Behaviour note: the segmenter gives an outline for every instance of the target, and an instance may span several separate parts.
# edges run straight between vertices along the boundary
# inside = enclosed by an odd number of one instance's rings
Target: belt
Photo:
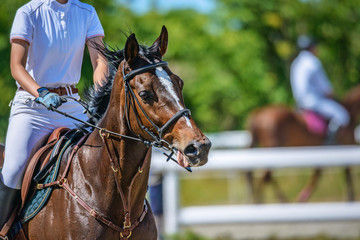
[[[56,93],[60,96],[72,94],[75,94],[79,92],[77,88],[75,86],[71,85],[72,86],[64,87],[52,88],[48,88],[49,92]],[[18,89],[21,91],[26,91],[21,87]]]

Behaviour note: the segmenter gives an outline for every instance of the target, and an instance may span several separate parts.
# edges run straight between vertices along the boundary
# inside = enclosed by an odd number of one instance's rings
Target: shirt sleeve
[[[11,30],[10,35],[10,42],[11,44],[13,39],[21,39],[26,41],[30,44],[32,42],[33,28],[30,17],[29,16],[23,8],[20,8],[16,13]]]
[[[104,31],[98,16],[94,8],[92,14],[90,21],[89,26],[87,33],[86,40],[88,40],[92,38],[100,36],[102,37],[106,36],[104,35]]]
[[[331,94],[333,90],[332,85],[322,65],[323,64],[320,64],[317,70],[314,75],[316,76],[313,76],[317,79],[317,83],[319,90],[319,94],[324,95]]]

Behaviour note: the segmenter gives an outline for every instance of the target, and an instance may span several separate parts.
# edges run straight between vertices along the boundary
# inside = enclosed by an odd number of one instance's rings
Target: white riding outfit
[[[350,118],[346,109],[336,101],[327,96],[332,93],[332,87],[320,61],[314,54],[307,50],[302,50],[293,62],[291,66],[290,76],[293,95],[299,108],[310,110],[316,112],[330,120],[331,125],[338,127],[345,127],[349,122]]]
[[[55,0],[33,0],[18,9],[11,29],[10,40],[21,39],[30,43],[26,69],[40,86],[49,88],[66,87],[68,95],[79,99],[78,93],[73,93],[70,86],[77,84],[80,78],[84,50],[87,40],[99,36],[104,36],[104,32],[96,12],[93,7],[78,0],[70,0],[65,4],[61,4]],[[76,122],[57,113],[47,110],[43,105],[35,103],[31,94],[21,89],[17,82],[19,88],[12,102],[6,141],[5,158],[1,179],[6,186],[17,189],[21,188],[21,181],[29,155],[33,147],[38,140],[58,127],[64,127],[75,128]],[[82,120],[87,120],[82,107],[76,102],[70,100],[62,104],[58,109]]]

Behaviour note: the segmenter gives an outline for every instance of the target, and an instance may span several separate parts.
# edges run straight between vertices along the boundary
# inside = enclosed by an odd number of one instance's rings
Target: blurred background
[[[160,0],[90,0],[83,1],[95,6],[106,33],[105,41],[111,46],[122,49],[126,39],[121,31],[134,32],[142,45],[151,45],[160,32],[162,24],[167,26],[169,33],[169,48],[165,59],[170,62],[173,71],[179,74],[185,82],[184,96],[187,107],[191,109],[194,117],[205,132],[212,132],[243,129],[245,120],[249,112],[257,107],[272,103],[293,104],[289,80],[289,66],[296,54],[296,40],[299,34],[311,34],[321,42],[319,53],[329,77],[333,84],[339,97],[360,81],[360,1],[356,0],[270,0],[266,1],[258,0],[174,0],[170,1]],[[17,88],[9,72],[9,33],[16,9],[28,1],[24,0],[2,0],[0,8],[0,52],[1,56],[0,83],[0,140],[4,139],[9,109],[8,104]],[[86,56],[83,72],[83,77],[87,82],[91,81],[91,64]]]
[[[251,111],[262,106],[281,103],[290,106],[294,105],[289,78],[290,64],[297,54],[296,39],[301,34],[310,34],[320,42],[319,56],[339,98],[343,97],[346,91],[360,83],[360,0],[181,0],[82,0],[96,8],[106,34],[105,41],[109,46],[122,49],[126,39],[123,33],[134,32],[140,44],[151,45],[159,34],[163,24],[169,30],[169,47],[164,59],[169,62],[171,69],[185,81],[183,93],[186,104],[200,128],[205,132],[211,134],[227,131],[241,131],[245,129],[246,119]],[[230,175],[226,172],[201,172],[190,175],[183,173],[180,182],[181,196],[179,206],[221,204],[249,204],[252,200],[247,194],[243,173],[235,172]],[[17,89],[10,73],[9,62],[10,51],[9,34],[16,10],[28,0],[2,0],[0,6],[0,142],[4,142],[9,114],[9,103]],[[342,168],[332,168],[323,175],[323,180],[310,200],[315,202],[332,201],[346,201],[346,187],[344,182]],[[312,169],[282,169],[275,172],[276,176],[289,200],[293,200],[311,175]],[[350,235],[339,236],[318,231],[304,238],[279,234],[270,231],[268,236],[258,236],[259,239],[299,239],[360,239],[360,226],[357,221],[345,223],[352,231]],[[230,233],[203,237],[203,232],[195,233],[193,228],[189,232],[181,233],[173,239],[238,239]],[[92,68],[87,54],[83,65],[82,80],[78,87],[82,91],[92,80]],[[359,200],[360,184],[360,169],[354,166],[355,200]],[[278,200],[271,191],[263,193],[267,202],[276,203]],[[240,231],[260,231],[252,226],[234,226]],[[350,229],[337,224],[338,232],[349,233]],[[249,235],[244,234],[244,239],[254,239]],[[262,176],[261,172],[255,172],[255,176]],[[273,228],[270,224],[261,228]],[[332,225],[326,229],[337,229]]]

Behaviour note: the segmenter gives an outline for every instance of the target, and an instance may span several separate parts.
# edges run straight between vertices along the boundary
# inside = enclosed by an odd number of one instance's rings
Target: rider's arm
[[[104,46],[101,35],[100,37],[95,37],[90,40],[87,41],[87,45],[88,47],[92,65],[93,67],[93,79],[95,87],[97,85],[101,86],[104,79],[108,72],[107,61],[104,57],[98,50],[96,47],[97,46],[103,47]]]
[[[19,39],[13,39],[12,38],[10,63],[11,73],[14,79],[19,83],[22,88],[31,94],[35,97],[38,97],[39,95],[37,91],[40,87],[36,82],[25,69],[27,58],[29,46],[29,44],[27,41]]]

